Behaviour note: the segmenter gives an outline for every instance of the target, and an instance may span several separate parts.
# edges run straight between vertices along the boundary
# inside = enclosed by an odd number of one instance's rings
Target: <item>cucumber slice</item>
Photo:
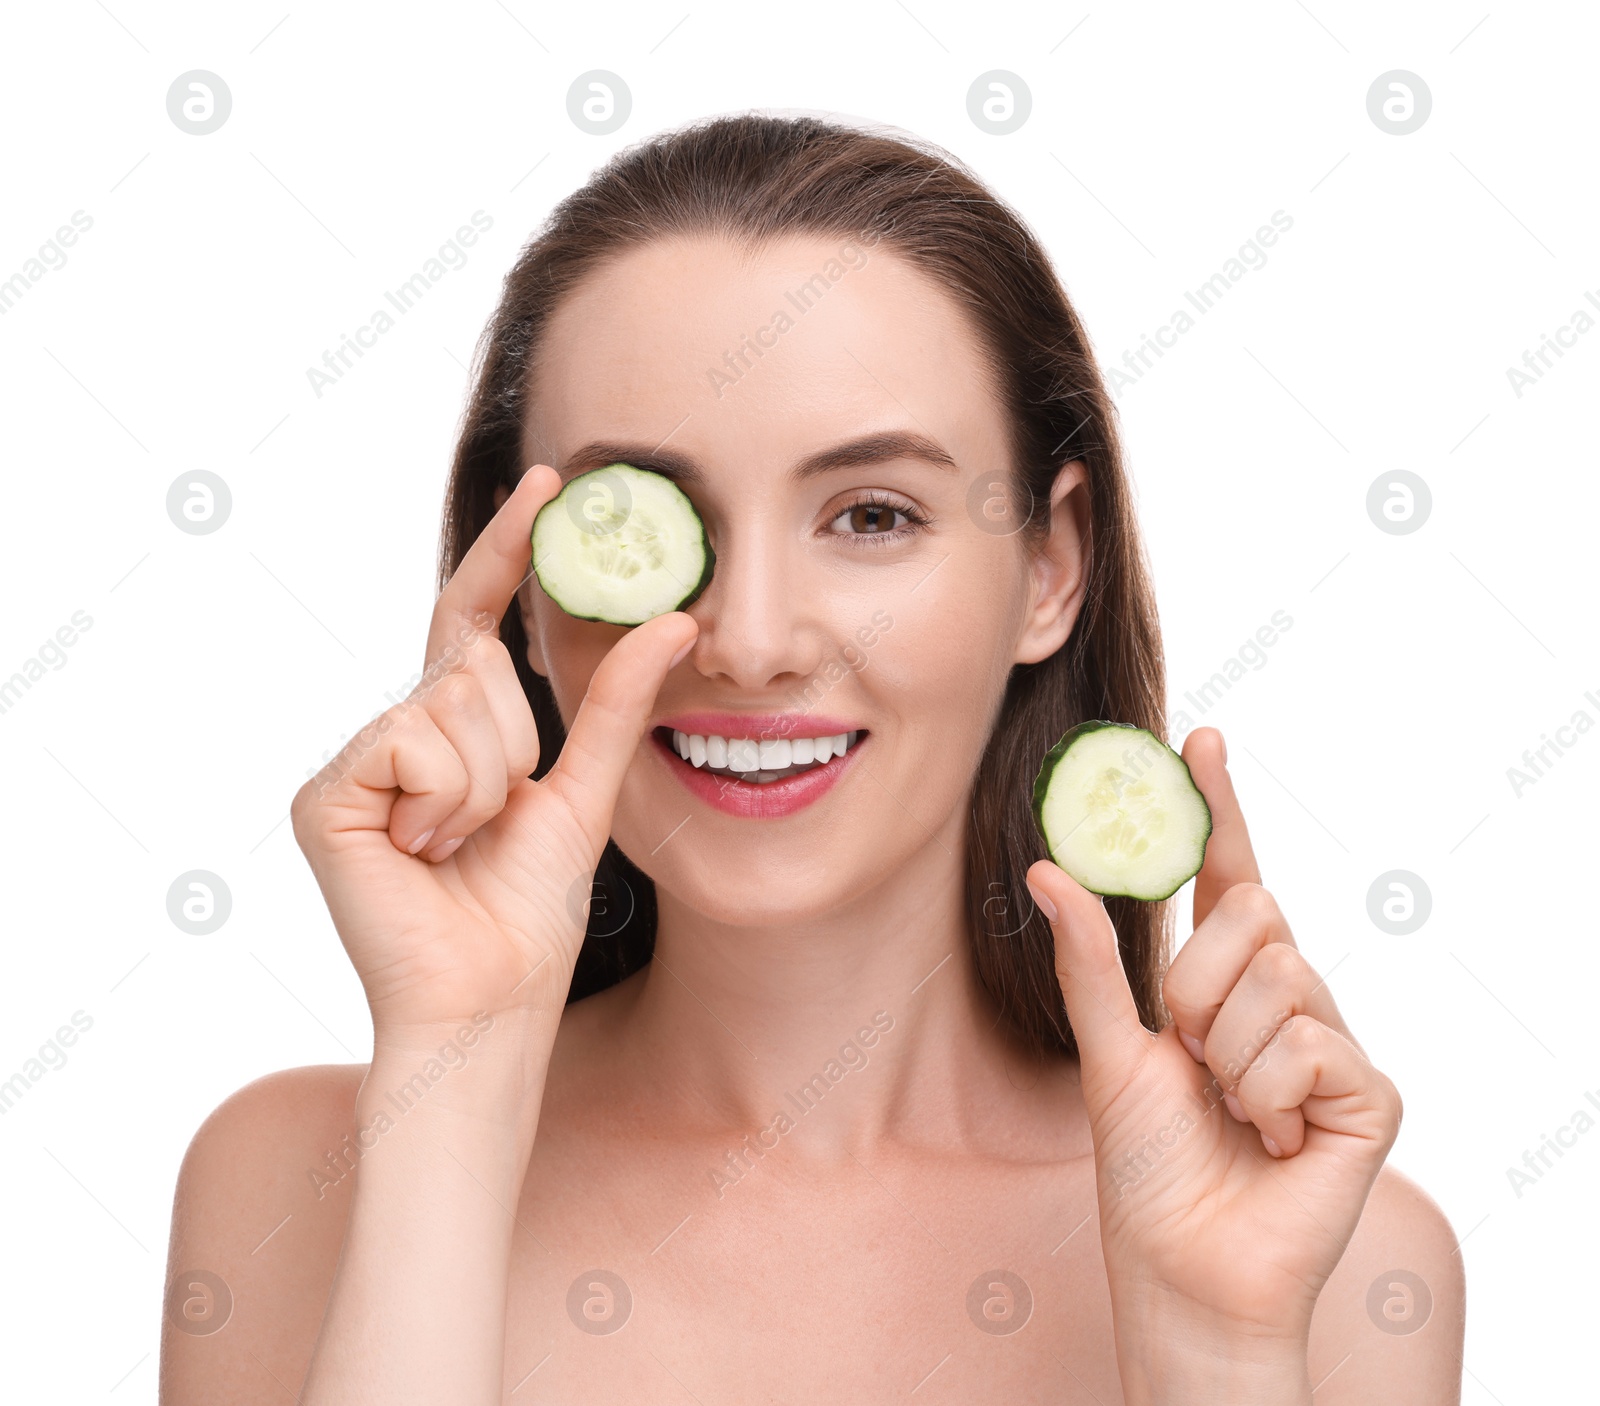
[[[1200,870],[1212,827],[1211,813],[1184,760],[1149,730],[1094,719],[1071,728],[1045,756],[1033,788],[1033,814],[1053,860],[1084,887],[1100,895],[1157,900],[1169,897]]]
[[[581,619],[630,626],[693,603],[711,578],[715,558],[701,519],[679,487],[665,476],[620,462],[573,477],[536,515],[532,531],[533,566],[542,588],[566,613]]]

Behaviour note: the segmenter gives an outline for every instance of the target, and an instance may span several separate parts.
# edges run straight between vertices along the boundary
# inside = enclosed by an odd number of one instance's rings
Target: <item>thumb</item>
[[[1147,1052],[1154,1037],[1143,1026],[1121,960],[1115,929],[1100,897],[1084,888],[1051,860],[1039,860],[1027,870],[1026,880],[1035,900],[1051,924],[1055,941],[1056,967],[1068,1016],[1078,1045],[1085,1088],[1108,1076],[1118,1088]]]
[[[543,783],[560,796],[577,817],[593,853],[599,854],[609,836],[615,802],[625,775],[634,758],[656,698],[667,673],[689,649],[698,635],[698,624],[684,612],[674,610],[634,627],[613,645],[594,672],[559,756]]]

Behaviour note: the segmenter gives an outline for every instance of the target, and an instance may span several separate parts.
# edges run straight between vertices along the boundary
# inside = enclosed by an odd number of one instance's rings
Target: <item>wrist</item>
[[[1159,1294],[1141,1295],[1136,1305],[1114,1304],[1117,1360],[1127,1406],[1312,1406],[1312,1389],[1308,1374],[1306,1337],[1292,1332],[1285,1334],[1230,1319],[1193,1304],[1165,1302]]]
[[[563,1010],[563,1002],[552,1000],[535,1005],[492,1011],[480,1010],[461,1018],[404,1023],[388,1020],[374,1020],[373,1062],[416,1062],[433,1056],[450,1063],[471,1063],[486,1055],[490,1063],[508,1063],[516,1054],[551,1044]]]
[[[477,1013],[466,1020],[376,1028],[372,1060],[357,1097],[357,1116],[400,1118],[426,1107],[431,1117],[464,1118],[470,1121],[519,1127],[536,1119],[561,1010],[531,1007],[523,1012]]]

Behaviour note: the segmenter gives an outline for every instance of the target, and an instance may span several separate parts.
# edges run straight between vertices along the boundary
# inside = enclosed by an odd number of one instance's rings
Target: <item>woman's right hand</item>
[[[608,652],[594,673],[557,762],[540,782],[531,779],[540,747],[532,711],[496,630],[529,570],[533,515],[562,485],[552,468],[536,466],[528,471],[468,552],[435,604],[423,680],[409,696],[368,725],[295,795],[292,825],[370,1003],[377,1040],[463,1023],[479,1013],[519,1013],[563,1005],[583,938],[592,876],[610,832],[615,802],[666,673],[696,639],[698,627],[683,612],[671,612],[628,630]]]

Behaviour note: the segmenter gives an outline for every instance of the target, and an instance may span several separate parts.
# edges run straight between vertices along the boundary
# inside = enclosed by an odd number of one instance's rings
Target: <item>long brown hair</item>
[[[855,237],[900,256],[939,284],[975,322],[1012,426],[1013,502],[1034,506],[1017,536],[1035,547],[1048,529],[1049,495],[1059,467],[1075,458],[1086,464],[1091,517],[1089,578],[1082,608],[1068,642],[1050,658],[1012,669],[1001,711],[977,773],[967,829],[966,892],[975,969],[1006,1020],[1036,1054],[1076,1051],[1056,974],[1052,933],[1024,886],[1024,871],[1047,852],[1031,815],[1031,786],[1043,755],[1068,727],[1087,718],[1132,723],[1165,737],[1164,669],[1155,604],[1124,469],[1114,410],[1082,327],[1046,254],[1020,218],[958,161],[932,144],[818,118],[743,114],[703,120],[625,148],[554,209],[505,279],[501,300],[478,345],[471,388],[449,482],[439,567],[442,586],[494,512],[495,489],[516,484],[546,324],[563,295],[610,257],[663,236],[717,234],[752,245],[783,236]],[[600,991],[646,965],[653,954],[656,914],[653,883],[609,840],[595,875],[596,898],[567,1001]],[[1159,993],[1171,926],[1170,904],[1108,899],[1126,970],[1142,1019],[1152,1030],[1165,1023]],[[552,690],[527,664],[527,641],[519,611],[511,609],[500,629],[535,714],[543,751],[535,777],[549,769],[566,737]]]

